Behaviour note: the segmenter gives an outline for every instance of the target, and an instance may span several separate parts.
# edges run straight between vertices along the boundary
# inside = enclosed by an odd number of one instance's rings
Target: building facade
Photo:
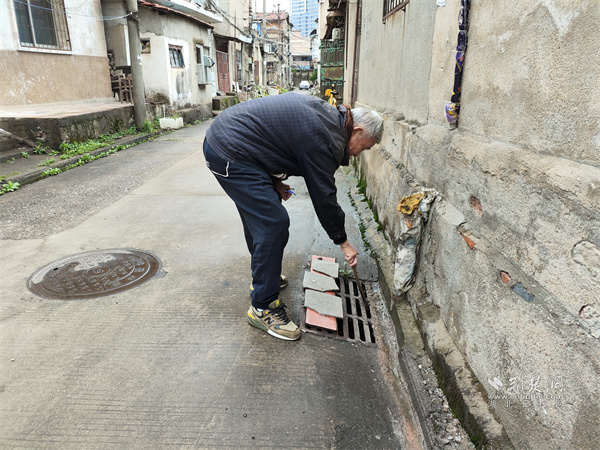
[[[105,100],[112,98],[111,83],[109,72],[100,0],[95,0],[72,6],[61,0],[39,2],[28,0],[10,0],[0,3],[0,63],[3,68],[3,75],[0,79],[0,105],[16,105],[76,101]]]
[[[288,88],[290,84],[291,74],[291,66],[292,54],[290,50],[291,32],[292,27],[289,18],[289,13],[285,11],[277,11],[265,14],[263,13],[257,13],[254,18],[257,31],[258,41],[262,47],[261,51],[263,59],[263,65],[262,69],[264,73],[263,79],[265,84],[277,85],[281,87]],[[262,24],[264,18],[265,30],[262,30]]]
[[[306,37],[310,35],[312,31],[316,29],[317,25],[315,22],[319,15],[319,0],[290,0],[290,19],[295,29],[300,30],[302,35]]]

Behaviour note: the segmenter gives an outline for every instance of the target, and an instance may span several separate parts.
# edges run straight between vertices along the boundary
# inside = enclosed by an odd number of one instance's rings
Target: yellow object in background
[[[398,206],[399,211],[406,215],[411,215],[414,211],[414,210],[418,208],[419,204],[425,195],[421,192],[415,193],[409,196],[402,197],[400,204]]]

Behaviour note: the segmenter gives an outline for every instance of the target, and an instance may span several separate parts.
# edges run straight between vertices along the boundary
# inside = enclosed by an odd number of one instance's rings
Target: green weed
[[[29,154],[26,152],[22,152],[21,155],[21,157],[25,159],[29,158]]]
[[[9,181],[8,183],[2,185],[2,189],[0,189],[0,195],[1,195],[7,192],[12,192],[20,188],[20,183],[16,182],[13,182],[15,183]]]
[[[152,133],[155,131],[160,129],[160,127],[159,118],[157,117],[151,123],[147,118],[145,121],[142,127],[141,131],[144,133]]]
[[[43,145],[39,140],[36,144],[37,144],[36,148],[33,151],[34,153],[39,155],[44,154],[48,152],[48,149],[45,147]]]
[[[49,159],[37,165],[38,167],[47,166],[52,164],[56,162],[56,159],[52,158]]]
[[[349,278],[353,273],[351,266],[348,265],[347,261],[345,261],[343,266],[340,268],[339,272],[341,276],[345,278]]]
[[[57,175],[62,172],[61,169],[57,168],[52,168],[54,169],[48,169],[44,171],[41,175],[42,178],[45,178],[50,176]]]

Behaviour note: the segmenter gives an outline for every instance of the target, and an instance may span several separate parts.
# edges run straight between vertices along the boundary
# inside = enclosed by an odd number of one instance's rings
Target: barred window
[[[411,0],[383,0],[383,20],[385,24],[386,17],[387,18],[399,10],[405,10],[406,6]]]
[[[63,0],[14,0],[15,11],[21,47],[43,48],[63,50],[71,50],[71,46],[64,4]]]
[[[170,44],[169,48],[170,60],[171,67],[183,68],[184,66],[183,56],[182,51],[182,47],[172,46]]]

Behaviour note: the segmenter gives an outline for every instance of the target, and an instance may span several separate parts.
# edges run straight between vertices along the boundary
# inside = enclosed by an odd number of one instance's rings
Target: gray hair
[[[360,125],[360,126],[364,127],[367,136],[376,138],[377,143],[381,142],[383,131],[383,119],[376,111],[363,108],[353,108],[351,111],[355,127]]]

